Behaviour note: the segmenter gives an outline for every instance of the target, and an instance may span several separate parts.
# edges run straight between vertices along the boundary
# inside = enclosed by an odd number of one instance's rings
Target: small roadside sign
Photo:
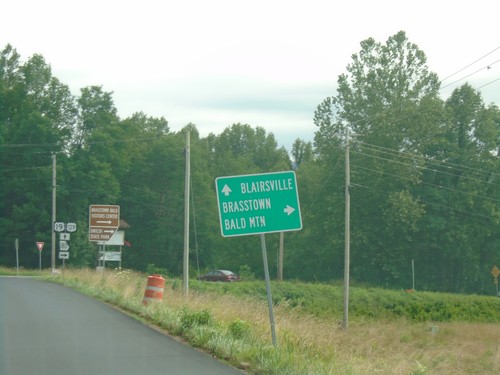
[[[69,245],[67,241],[60,241],[59,244],[60,251],[68,251],[69,249]]]
[[[300,230],[302,227],[298,192],[295,173],[291,171],[221,177],[216,178],[216,186],[221,232],[224,237]]]
[[[59,232],[63,232],[65,229],[65,224],[62,222],[58,222],[54,223],[54,231]]]
[[[42,251],[44,246],[44,242],[36,242],[37,249],[41,252]]]
[[[500,274],[500,269],[496,266],[495,265],[491,271],[491,275],[492,274],[494,278],[498,278],[498,277]]]
[[[104,256],[101,255],[99,259],[99,260],[110,261],[121,261],[121,252],[104,252]]]
[[[120,217],[120,206],[116,205],[90,205],[89,210],[89,241],[108,241],[119,227]]]
[[[76,231],[77,227],[76,223],[67,223],[66,226],[66,230],[71,233]]]
[[[69,259],[69,252],[64,251],[60,251],[59,254],[59,259],[63,259],[64,260]]]

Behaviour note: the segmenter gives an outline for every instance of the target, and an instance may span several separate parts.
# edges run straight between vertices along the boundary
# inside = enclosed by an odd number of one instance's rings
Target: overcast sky
[[[316,129],[312,121],[315,108],[328,96],[335,95],[337,77],[343,73],[353,54],[359,52],[361,41],[371,37],[382,43],[401,29],[427,55],[429,68],[443,79],[478,60],[475,64],[443,82],[444,86],[466,76],[471,75],[441,91],[445,99],[453,88],[467,81],[480,90],[486,103],[500,104],[500,77],[500,2],[496,0],[455,1],[353,0],[340,2],[332,0],[254,0],[250,1],[228,0],[139,0],[15,0],[2,3],[0,21],[0,49],[11,43],[25,61],[35,53],[40,53],[51,66],[53,74],[78,95],[81,87],[100,85],[106,91],[111,91],[121,119],[139,111],[157,117],[165,117],[175,132],[191,121],[204,137],[212,132],[217,134],[232,124],[239,122],[261,127],[274,134],[279,144],[289,148],[296,138],[312,140]]]

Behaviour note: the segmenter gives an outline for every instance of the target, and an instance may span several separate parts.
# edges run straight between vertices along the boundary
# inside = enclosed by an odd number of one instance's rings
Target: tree
[[[438,97],[439,83],[437,76],[429,71],[424,53],[408,40],[404,32],[400,32],[389,38],[385,44],[378,43],[371,38],[361,42],[361,51],[353,56],[346,73],[339,76],[337,95],[326,99],[319,105],[314,117],[318,130],[315,136],[315,143],[322,166],[329,169],[324,175],[330,175],[335,168],[336,181],[330,190],[340,194],[343,184],[343,151],[345,147],[345,138],[348,133],[355,134],[351,149],[351,208],[352,274],[356,279],[402,286],[401,271],[410,260],[411,234],[419,228],[416,224],[422,215],[422,205],[410,190],[420,179],[423,152],[439,132],[440,101]],[[328,229],[338,235],[343,232],[343,224]],[[401,220],[395,221],[392,216],[396,209]],[[403,239],[396,235],[402,231],[408,234]],[[344,215],[337,208],[336,215]],[[339,225],[342,220],[333,220]]]
[[[213,157],[213,164],[221,175],[244,174],[277,171],[290,169],[290,161],[286,150],[282,148],[278,150],[276,141],[273,134],[267,134],[265,130],[259,127],[253,128],[248,124],[243,125],[239,123],[225,129],[219,136],[209,135],[209,147],[211,148]]]
[[[302,163],[312,160],[313,156],[312,142],[306,142],[299,139],[296,139],[292,147],[292,161],[294,168],[298,168]]]
[[[488,283],[488,270],[496,262],[494,249],[500,246],[498,235],[499,213],[497,208],[500,197],[498,190],[498,172],[500,167],[496,151],[499,125],[498,109],[494,105],[486,109],[479,93],[466,83],[454,91],[446,102],[446,120],[441,129],[442,134],[438,138],[438,146],[426,162],[426,167],[418,193],[422,200],[426,202],[425,233],[418,242],[421,246],[421,253],[427,261],[424,266],[436,277],[426,281],[431,288],[467,292],[481,289],[486,290]]]
[[[11,247],[12,236],[17,236],[32,244],[36,241],[46,241],[50,236],[52,228],[50,216],[51,172],[51,153],[63,151],[70,138],[72,121],[76,112],[73,98],[66,85],[61,84],[52,74],[50,67],[40,55],[34,55],[25,63],[21,63],[19,55],[9,44],[0,54],[0,132],[2,173],[0,210],[3,218],[0,233],[5,248]],[[29,260],[37,258],[38,254],[35,246],[29,246]],[[13,257],[6,255],[5,262],[10,263]]]

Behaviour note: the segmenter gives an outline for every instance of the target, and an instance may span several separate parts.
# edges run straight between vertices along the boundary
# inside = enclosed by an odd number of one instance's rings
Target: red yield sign
[[[116,205],[90,205],[89,210],[89,241],[100,241],[105,242],[109,240],[117,229],[118,229],[120,220],[120,206]]]

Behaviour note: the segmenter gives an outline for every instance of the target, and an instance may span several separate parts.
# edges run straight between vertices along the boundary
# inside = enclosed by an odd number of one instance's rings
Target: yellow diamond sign
[[[491,273],[496,279],[500,274],[500,269],[496,266],[495,265],[491,271]]]

